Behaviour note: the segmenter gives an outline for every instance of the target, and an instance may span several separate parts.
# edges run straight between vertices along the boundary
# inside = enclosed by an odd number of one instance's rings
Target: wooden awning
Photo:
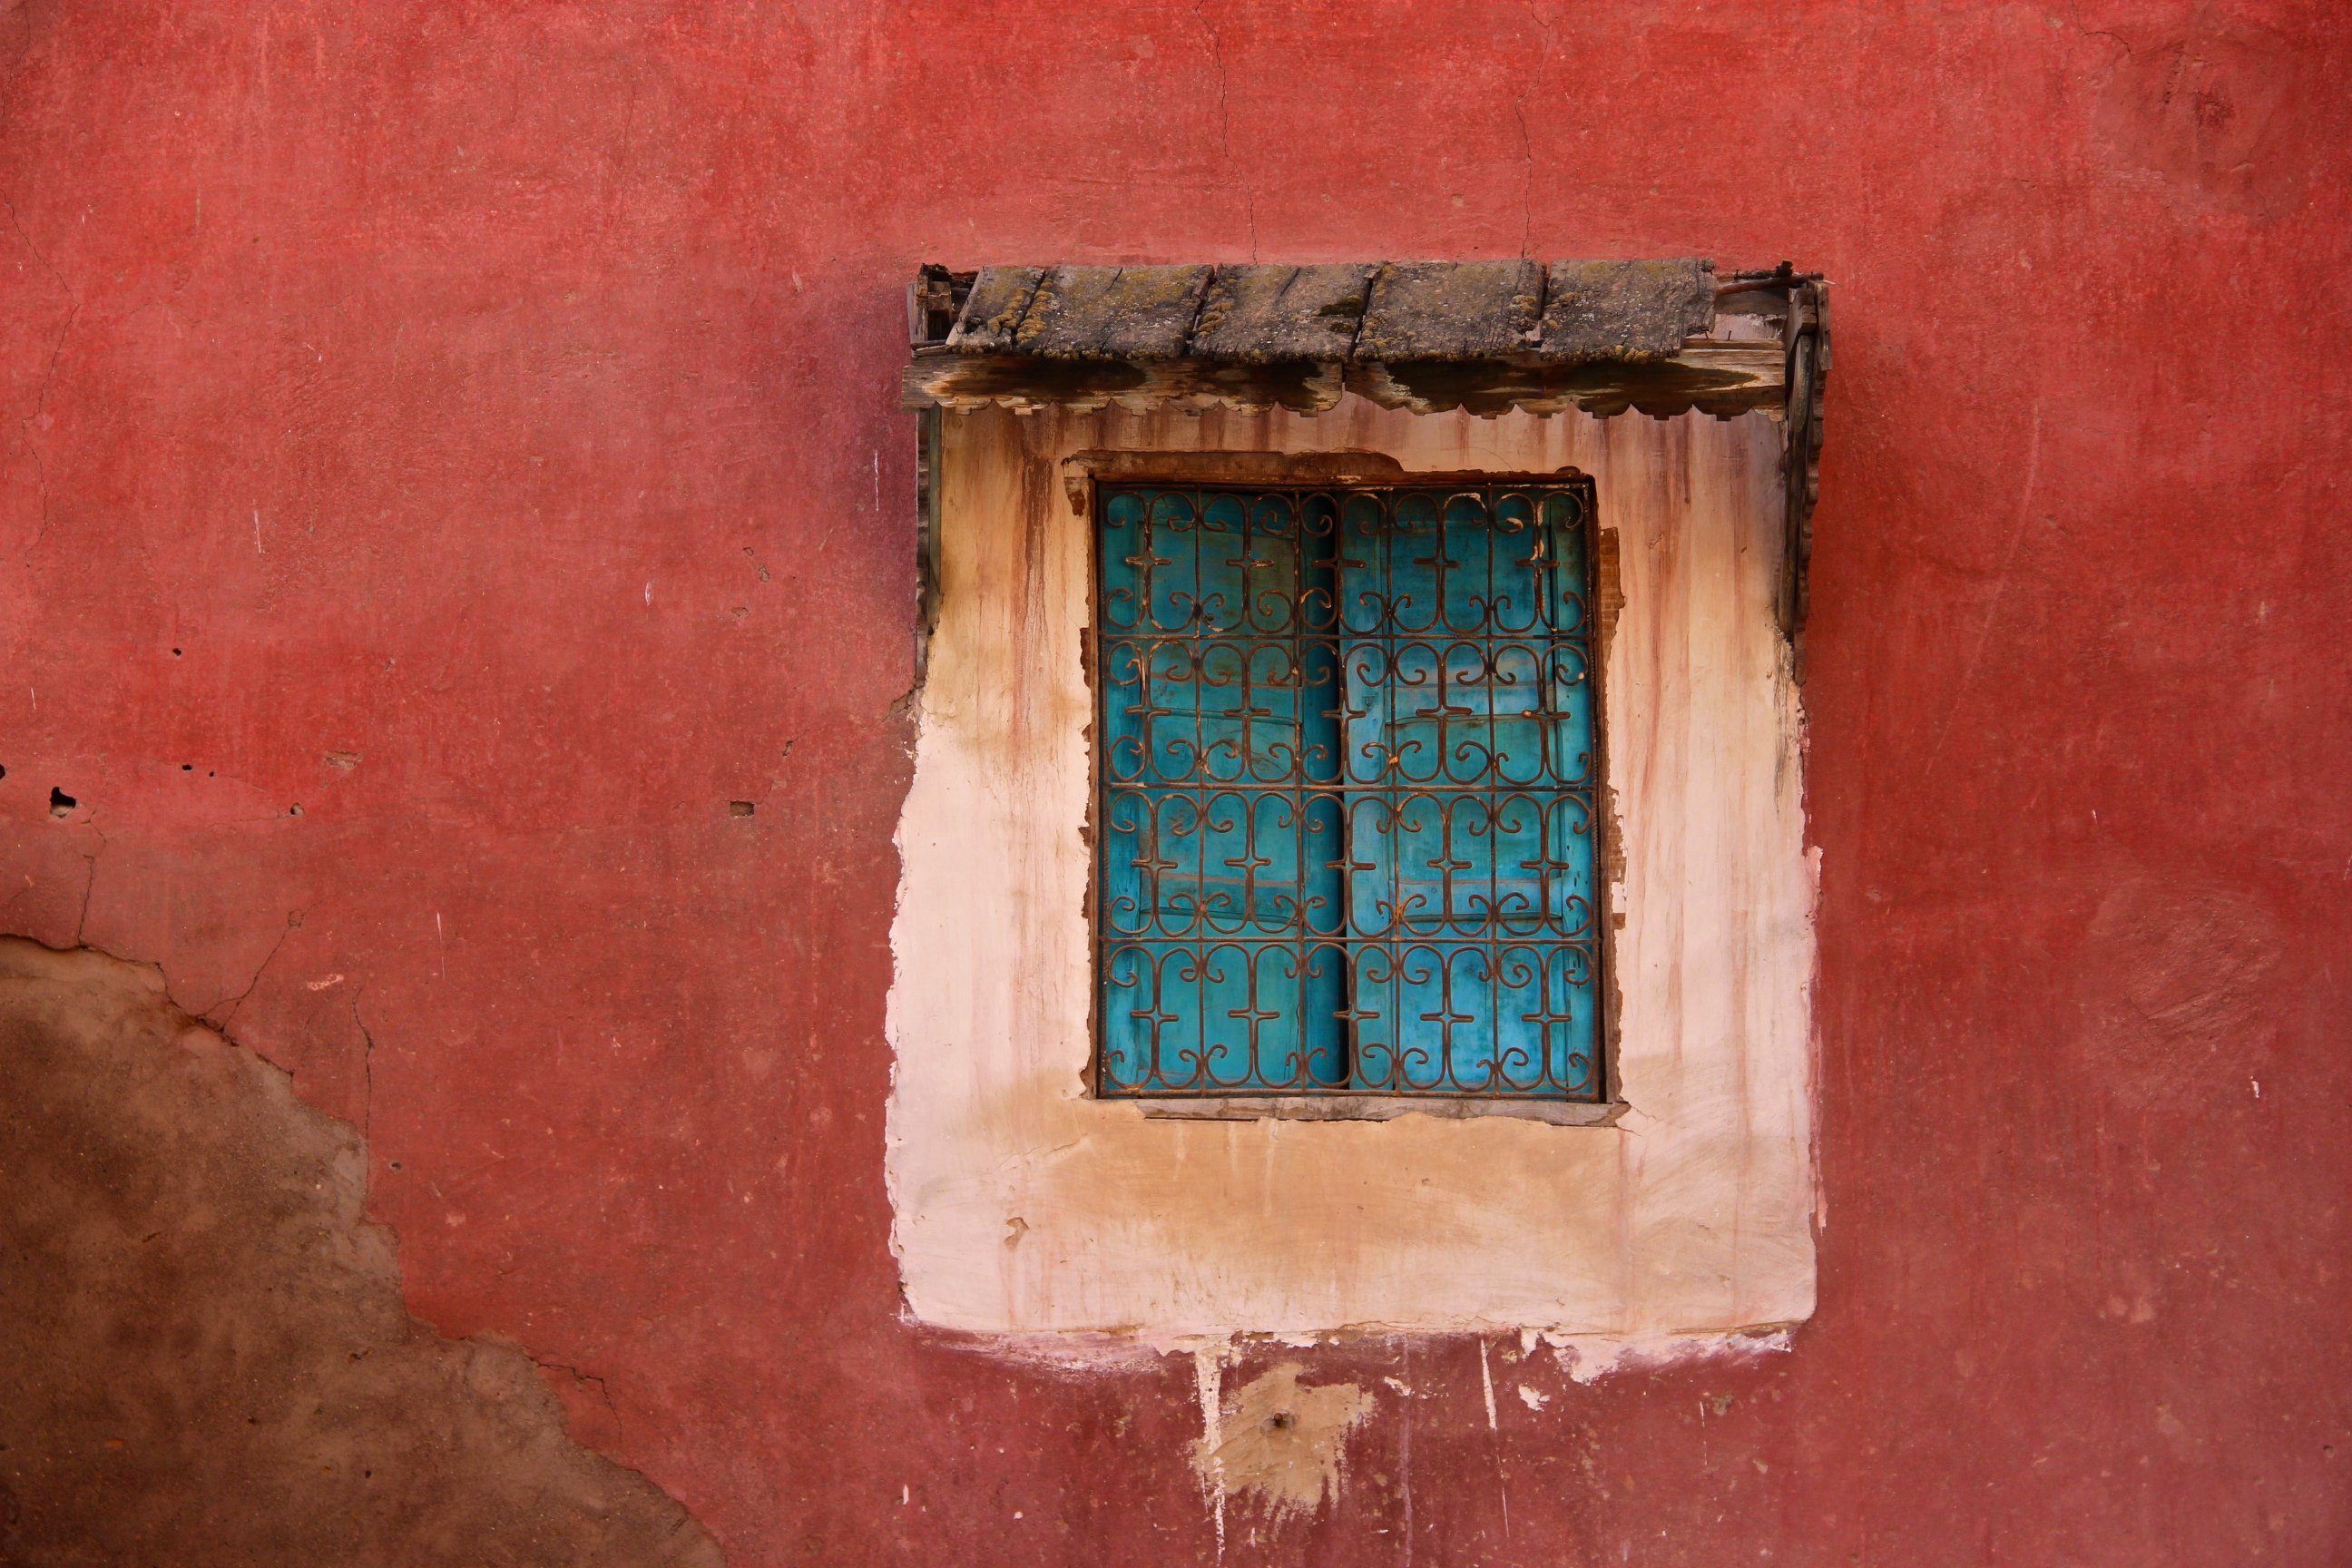
[[[1790,571],[1780,615],[1792,637],[1801,624],[1829,348],[1823,279],[1791,268],[1720,274],[1712,260],[1664,260],[989,267],[971,272],[927,264],[908,290],[910,348],[902,391],[908,408],[1228,407],[1323,412],[1351,392],[1384,407],[1423,413],[1530,413],[1766,415],[1784,423]]]
[[[909,294],[914,357],[906,376],[912,405],[1224,405],[1318,412],[1351,390],[1384,406],[1493,415],[1507,411],[1678,414],[1694,408],[1724,416],[1784,406],[1790,318],[1818,331],[1818,279],[1781,271],[1720,278],[1710,261],[1679,260],[1349,263],[1300,266],[997,267],[963,274],[926,267]]]

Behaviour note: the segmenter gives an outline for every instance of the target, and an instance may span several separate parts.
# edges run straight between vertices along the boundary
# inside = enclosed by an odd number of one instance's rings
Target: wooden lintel
[[[1280,407],[1310,414],[1336,406],[1342,391],[1338,364],[1306,362],[1257,365],[1185,360],[1080,360],[919,351],[904,372],[902,405],[911,408],[935,405],[954,408],[995,405],[1021,410],[1052,405],[1088,413],[1114,403],[1136,412],[1164,405],[1202,407],[1222,405],[1255,410]]]
[[[1574,408],[1603,416],[1633,409],[1662,416],[1695,409],[1724,416],[1761,409],[1780,411],[1785,392],[1786,350],[1778,341],[1692,340],[1671,360],[1563,363],[1526,357],[1473,361],[1374,363],[1296,362],[1254,364],[1185,360],[1077,361],[933,351],[919,352],[904,373],[905,407],[1057,406],[1087,413],[1113,404],[1136,412],[1160,405],[1321,412],[1336,405],[1344,389],[1384,406],[1426,413],[1459,409],[1493,416],[1517,408],[1545,415]]]

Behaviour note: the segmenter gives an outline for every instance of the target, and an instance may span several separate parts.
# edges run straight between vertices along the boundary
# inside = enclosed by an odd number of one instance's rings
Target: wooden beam
[[[1286,362],[1252,364],[1187,360],[1080,361],[919,350],[904,372],[903,405],[909,408],[1000,405],[1020,410],[1055,405],[1087,413],[1114,404],[1135,412],[1163,405],[1321,412],[1336,405],[1344,389],[1384,406],[1437,413],[1461,407],[1486,416],[1517,408],[1546,415],[1572,408],[1604,416],[1633,409],[1660,416],[1697,409],[1725,417],[1759,409],[1780,411],[1785,392],[1787,350],[1779,341],[1689,340],[1674,358],[1655,361],[1561,363],[1522,355],[1505,359],[1391,363]]]

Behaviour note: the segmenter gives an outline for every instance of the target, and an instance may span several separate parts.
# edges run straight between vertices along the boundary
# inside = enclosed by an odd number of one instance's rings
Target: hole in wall
[[[181,647],[175,647],[171,649],[172,655],[175,658],[184,657],[184,651]]]
[[[730,816],[741,818],[752,816],[755,813],[754,802],[737,800],[729,802],[729,810]]]
[[[77,799],[64,793],[60,788],[53,786],[50,794],[49,805],[52,816],[62,818],[75,809],[78,805]]]

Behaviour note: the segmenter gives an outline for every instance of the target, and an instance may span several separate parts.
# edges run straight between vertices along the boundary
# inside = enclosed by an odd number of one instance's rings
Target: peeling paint
[[[1303,1364],[1285,1361],[1222,1398],[1211,1398],[1219,1365],[1212,1354],[1201,1361],[1204,1435],[1193,1447],[1192,1465],[1214,1500],[1221,1552],[1224,1538],[1224,1500],[1233,1496],[1258,1507],[1276,1523],[1313,1513],[1339,1493],[1344,1479],[1348,1435],[1373,1413],[1375,1400],[1354,1384],[1302,1384]]]
[[[647,1479],[572,1440],[548,1373],[594,1391],[618,1418],[612,1388],[603,1374],[535,1359],[509,1341],[446,1339],[405,1311],[391,1233],[362,1217],[368,1159],[359,1132],[295,1099],[289,1076],[170,1005],[159,973],[100,955],[0,941],[0,1553],[6,1563],[147,1562],[293,1568],[322,1563],[630,1563],[717,1568],[723,1559],[710,1533]]]
[[[1790,1352],[1792,1345],[1790,1328],[1738,1333],[1670,1333],[1632,1337],[1547,1334],[1543,1336],[1571,1381],[1589,1385],[1614,1374],[1719,1361],[1736,1362]]]

